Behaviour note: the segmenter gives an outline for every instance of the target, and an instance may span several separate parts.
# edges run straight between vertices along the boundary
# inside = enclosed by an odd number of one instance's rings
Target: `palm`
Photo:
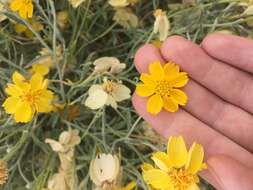
[[[206,157],[211,169],[202,175],[218,188],[223,190],[237,190],[241,189],[250,190],[253,186],[253,173],[250,171],[253,167],[253,115],[253,50],[253,41],[239,37],[217,34],[213,34],[205,39],[201,46],[198,46],[189,41],[177,36],[169,38],[162,46],[161,50],[151,45],[146,45],[139,49],[135,58],[135,64],[139,72],[147,72],[148,64],[158,60],[165,62],[168,60],[172,60],[181,66],[182,70],[187,71],[191,79],[187,86],[184,89],[189,98],[187,106],[175,113],[171,113],[163,111],[156,116],[154,116],[146,112],[146,99],[135,95],[133,98],[133,103],[138,113],[153,126],[162,135],[166,137],[173,135],[181,134],[186,138],[188,143],[192,143],[192,141],[197,141],[205,147]],[[219,182],[220,178],[230,176],[230,180],[226,182]],[[243,182],[235,178],[237,177],[244,178]],[[217,159],[217,155],[225,155],[221,156]],[[217,174],[216,167],[219,169]],[[215,156],[216,158],[208,159]]]

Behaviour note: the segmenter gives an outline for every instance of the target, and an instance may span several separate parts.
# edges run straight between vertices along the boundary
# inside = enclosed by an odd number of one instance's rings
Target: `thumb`
[[[207,161],[208,163],[208,168],[210,172],[214,177],[222,188],[221,190],[252,190],[253,188],[253,172],[252,168],[248,168],[230,157],[223,155],[218,155],[211,158]]]

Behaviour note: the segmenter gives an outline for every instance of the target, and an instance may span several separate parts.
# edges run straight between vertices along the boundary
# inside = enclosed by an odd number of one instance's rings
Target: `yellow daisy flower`
[[[0,160],[0,185],[1,185],[5,184],[8,178],[8,171],[6,162],[5,162],[2,160]]]
[[[15,12],[18,11],[21,18],[25,19],[30,18],[32,18],[33,14],[33,11],[34,7],[32,1],[33,0],[13,0],[10,5],[10,9]]]
[[[162,66],[160,62],[158,61],[149,65],[149,74],[144,73],[140,75],[140,80],[144,83],[140,84],[137,84],[136,91],[139,96],[145,97],[149,97],[147,104],[147,112],[154,114],[158,114],[163,108],[170,112],[177,112],[179,105],[185,105],[187,101],[187,95],[183,92],[184,91],[177,89],[186,85],[189,79],[186,72],[180,72],[179,66],[172,62],[170,62]]]
[[[47,90],[48,80],[44,80],[42,76],[38,74],[33,74],[29,81],[24,78],[20,73],[14,72],[12,79],[15,84],[8,84],[5,90],[9,96],[3,104],[5,111],[9,114],[13,114],[16,122],[27,122],[31,121],[36,111],[37,112],[50,112],[52,109],[51,101],[53,100],[53,93],[49,90]]]
[[[203,163],[204,155],[204,151],[201,145],[194,142],[189,151],[188,152],[183,138],[184,137],[181,136],[177,137],[170,137],[167,149],[167,153],[163,152],[157,152],[153,154],[152,159],[155,164],[155,168],[150,164],[146,163],[142,166],[143,174],[144,181],[149,185],[154,188],[158,190],[162,189],[162,190],[166,189],[189,190],[199,190],[197,183],[199,183],[199,179],[197,175],[198,172],[206,168],[206,164]]]

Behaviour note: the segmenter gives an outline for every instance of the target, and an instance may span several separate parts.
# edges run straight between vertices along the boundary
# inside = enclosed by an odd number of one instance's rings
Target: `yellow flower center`
[[[114,82],[107,80],[109,81],[104,82],[103,85],[102,84],[104,90],[108,93],[112,93],[114,90],[116,86]]]
[[[39,99],[40,95],[40,91],[33,91],[31,90],[26,93],[21,97],[23,101],[29,102],[30,105],[32,105],[36,102],[35,101]]]
[[[169,81],[165,80],[160,80],[159,82],[158,80],[155,88],[156,95],[157,94],[163,97],[166,96],[168,96],[169,95],[172,88],[172,87]]]
[[[194,175],[183,169],[175,169],[170,172],[170,177],[174,186],[175,189],[178,190],[184,190],[188,188],[188,187],[194,183],[195,183],[195,180]]]

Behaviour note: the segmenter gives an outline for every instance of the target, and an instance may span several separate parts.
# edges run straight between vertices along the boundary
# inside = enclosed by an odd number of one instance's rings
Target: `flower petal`
[[[28,18],[32,18],[33,14],[34,7],[32,3],[31,2],[28,6],[27,4],[27,10]]]
[[[31,121],[34,114],[34,111],[30,105],[26,102],[21,102],[23,103],[20,103],[14,115],[14,118],[16,122],[27,122]]]
[[[158,152],[154,153],[151,159],[154,161],[157,167],[166,172],[169,172],[172,166],[171,162],[168,155],[166,153],[162,152]]]
[[[164,109],[170,112],[176,112],[178,110],[178,106],[177,102],[176,102],[170,97],[164,97],[163,100],[163,105]]]
[[[115,109],[117,109],[117,103],[114,98],[115,97],[113,97],[110,95],[108,95],[106,103],[106,105],[110,105],[111,106]]]
[[[204,152],[203,148],[200,144],[194,143],[191,147],[189,151],[187,161],[185,166],[188,171],[194,174],[201,170],[204,157]]]
[[[85,105],[90,108],[93,109],[98,109],[102,107],[106,104],[108,98],[108,94],[102,90],[98,89],[94,91],[91,92],[85,102]]]
[[[143,163],[141,167],[142,171],[147,171],[155,168],[150,164],[148,163],[144,163],[144,165]]]
[[[17,108],[17,107],[19,104],[20,103],[20,99],[16,97],[10,97],[8,98],[4,101],[3,106],[5,110],[8,114],[12,114],[16,112]]]
[[[165,172],[161,170],[157,169],[153,169],[151,170],[150,170],[143,172],[143,176],[144,180],[147,184],[152,185],[152,187],[159,189],[166,189],[170,187],[171,186],[170,179],[169,175]]]
[[[141,73],[140,79],[144,84],[148,85],[155,86],[156,84],[155,80],[151,75],[143,73],[142,75]]]
[[[175,168],[180,168],[186,164],[187,158],[188,155],[186,146],[184,140],[182,136],[178,136],[180,137],[170,137],[169,140],[167,148],[167,153],[169,156],[170,160]]]
[[[43,79],[42,75],[41,75],[37,73],[33,74],[35,75],[32,75],[31,80],[30,78],[31,89],[34,91],[44,88],[42,87],[43,85]]]
[[[130,89],[125,86],[126,85],[118,84],[114,90],[113,89],[112,95],[115,100],[115,101],[119,102],[130,98],[131,97],[130,94],[131,93]]]
[[[17,87],[17,86],[12,84],[8,84],[7,88],[5,90],[7,94],[11,96],[18,97],[22,95],[23,94],[21,89]]]
[[[10,8],[12,11],[16,11],[19,10],[22,4],[20,0],[16,0],[12,1],[12,2],[10,6]]]
[[[102,86],[100,85],[94,84],[96,85],[92,85],[89,89],[88,91],[89,95],[93,94],[95,91],[99,90],[103,90]]]
[[[146,97],[153,95],[155,91],[155,87],[150,85],[141,84],[137,84],[136,88],[136,92],[139,96]]]
[[[46,64],[34,64],[33,63],[32,68],[30,71],[33,73],[31,74],[37,73],[43,76],[49,73],[49,69],[50,70],[48,65]]]
[[[175,74],[179,73],[180,70],[178,65],[172,62],[168,62],[170,63],[165,64],[163,68],[164,68],[164,70],[165,74],[171,76],[171,75],[175,75]]]
[[[21,18],[26,19],[27,19],[27,14],[28,10],[27,12],[27,6],[22,4],[19,10],[19,14]]]
[[[154,77],[156,80],[160,80],[164,78],[165,74],[164,70],[160,62],[158,61],[155,62],[150,64],[149,65],[149,71],[153,79]]]
[[[182,105],[186,105],[188,97],[187,97],[186,93],[181,90],[177,89],[172,89],[171,92],[172,99],[176,101],[177,104]]]
[[[184,86],[188,83],[189,79],[188,75],[186,74],[188,73],[182,72],[179,73],[168,78],[168,81],[169,79],[171,85],[174,87],[175,87],[179,88]]]
[[[163,106],[163,101],[161,97],[162,96],[156,95],[154,95],[150,97],[147,102],[147,111],[152,114],[158,114],[161,110]]]
[[[12,76],[12,79],[15,85],[16,84],[18,86],[22,85],[25,81],[25,77],[24,79],[23,74],[22,76],[19,72],[15,71]]]

